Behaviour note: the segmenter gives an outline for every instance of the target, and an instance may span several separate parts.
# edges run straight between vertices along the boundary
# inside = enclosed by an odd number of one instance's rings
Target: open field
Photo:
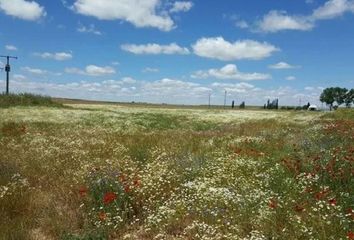
[[[334,113],[284,111],[201,109],[117,105],[81,104],[68,104],[64,107],[39,107],[19,106],[0,109],[0,239],[206,239],[354,239],[354,194],[354,117],[353,110],[340,110]]]

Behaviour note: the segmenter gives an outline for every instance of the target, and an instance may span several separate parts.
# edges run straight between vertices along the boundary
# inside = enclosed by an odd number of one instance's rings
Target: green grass
[[[3,93],[4,94],[0,94],[0,108],[8,108],[14,106],[37,106],[58,107],[63,107],[63,105],[59,103],[53,101],[50,97],[39,95],[32,94],[28,93],[12,94],[7,95]]]
[[[328,114],[323,117],[324,119],[328,119],[345,120],[354,120],[354,112],[352,108],[341,108]]]

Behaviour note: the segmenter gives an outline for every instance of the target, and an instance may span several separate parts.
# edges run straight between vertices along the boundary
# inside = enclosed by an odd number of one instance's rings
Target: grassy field
[[[354,115],[352,110],[340,110],[334,113],[282,111],[201,109],[117,105],[79,104],[71,104],[64,106],[20,106],[0,108],[0,239],[61,239],[65,240],[96,239],[196,239],[354,239],[354,201],[353,197],[354,181]]]

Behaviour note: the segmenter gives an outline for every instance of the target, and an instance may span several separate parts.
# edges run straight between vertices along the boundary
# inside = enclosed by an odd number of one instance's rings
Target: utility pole
[[[224,103],[224,108],[226,108],[226,103],[227,91],[225,90]]]
[[[211,108],[211,93],[208,94],[209,99],[207,100],[209,100],[208,103],[209,108]]]
[[[9,93],[9,74],[11,70],[10,61],[10,59],[18,59],[17,57],[11,56],[0,56],[2,58],[6,58],[7,60],[6,67],[5,65],[6,79],[6,95],[10,94]]]

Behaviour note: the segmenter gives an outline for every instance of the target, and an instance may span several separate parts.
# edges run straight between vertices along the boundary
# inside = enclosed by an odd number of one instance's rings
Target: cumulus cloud
[[[261,21],[256,22],[255,27],[256,31],[269,32],[273,33],[275,32],[287,30],[298,30],[305,31],[312,30],[315,26],[316,22],[321,20],[332,19],[343,15],[348,12],[354,13],[354,0],[328,0],[321,6],[314,10],[312,14],[306,15],[289,15],[287,12],[274,10],[271,11],[263,17]]]
[[[42,75],[46,74],[49,72],[46,70],[44,70],[36,68],[27,67],[24,67],[20,69],[24,71],[25,71],[31,74]]]
[[[314,10],[312,17],[318,20],[326,19],[330,19],[343,15],[345,12],[350,11],[354,3],[354,1],[344,0],[329,0],[322,6]]]
[[[269,79],[272,77],[268,74],[258,73],[244,73],[239,71],[236,65],[232,64],[228,64],[220,69],[211,69],[204,71],[198,71],[194,73],[191,77],[194,78],[213,78],[225,80],[238,80],[245,81],[260,80],[264,80]]]
[[[207,87],[202,86],[197,83],[189,82],[178,80],[166,78],[152,82],[145,82],[141,89],[144,95],[155,96],[153,97],[159,98],[163,97],[168,99],[173,98],[181,98],[189,96],[194,96],[192,97],[200,96],[204,96],[212,90]]]
[[[170,10],[171,13],[180,12],[186,12],[190,10],[193,6],[193,3],[189,1],[177,1],[175,2],[174,2],[173,6]]]
[[[90,33],[96,35],[102,35],[101,31],[97,30],[94,24],[90,24],[89,26],[86,26],[82,24],[79,24],[78,28],[77,29],[78,32],[83,33]]]
[[[129,44],[125,44],[121,46],[121,49],[135,54],[154,54],[152,55],[165,54],[170,55],[174,54],[178,54],[185,55],[190,53],[188,49],[180,46],[175,43],[172,43],[168,45],[161,45],[154,43],[150,44],[141,45]]]
[[[259,60],[271,56],[275,52],[280,50],[272,45],[268,43],[264,42],[259,42],[251,40],[242,40],[234,42],[230,42],[226,41],[223,37],[216,37],[214,38],[202,38],[197,41],[192,47],[195,54],[201,57],[211,58],[226,61],[246,59],[255,60]]]
[[[76,0],[71,8],[77,13],[88,16],[92,16],[97,18],[101,20],[123,20],[128,22],[139,28],[144,27],[150,27],[157,28],[163,31],[171,31],[174,27],[174,23],[170,16],[164,12],[159,10],[161,0],[121,0],[117,1],[97,0]]]
[[[300,68],[300,66],[291,65],[285,62],[280,62],[273,65],[270,65],[269,68],[274,69],[279,69],[277,70],[285,69],[289,69]]]
[[[71,53],[62,52],[54,53],[45,52],[43,53],[35,53],[35,56],[38,56],[44,59],[50,59],[59,61],[63,61],[72,59],[73,57]]]
[[[6,45],[5,48],[6,50],[11,51],[17,51],[18,50],[16,46],[12,45]]]
[[[221,91],[226,90],[229,94],[236,93],[249,93],[253,91],[258,91],[258,88],[257,88],[253,85],[246,83],[243,82],[235,84],[223,83],[216,82],[211,85],[211,86]]]
[[[125,77],[123,78],[122,79],[122,83],[131,84],[133,84],[137,82],[138,81],[133,78],[129,77]]]
[[[257,30],[259,30],[263,32],[276,32],[284,30],[297,30],[306,31],[310,30],[314,27],[314,23],[313,22],[310,18],[302,16],[294,16],[286,15],[288,14],[284,11],[278,11],[272,10],[274,11],[270,11],[267,15],[265,15],[261,21],[257,23]]]
[[[67,68],[66,67],[65,72],[71,74],[75,74],[91,76],[101,76],[114,74],[116,73],[115,69],[109,66],[102,67],[94,65],[87,65],[85,69],[73,68]]]
[[[46,12],[43,6],[40,6],[37,2],[33,1],[19,0],[0,0],[0,10],[1,10],[7,15],[8,15],[25,20],[34,21],[39,19],[42,17],[46,16]]]

